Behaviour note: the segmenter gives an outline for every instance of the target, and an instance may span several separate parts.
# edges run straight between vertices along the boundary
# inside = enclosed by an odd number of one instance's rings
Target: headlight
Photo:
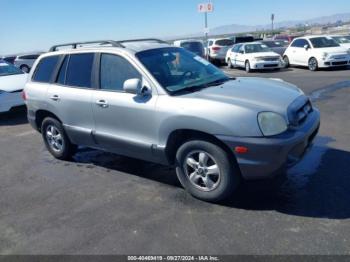
[[[261,130],[264,136],[271,136],[276,135],[282,133],[288,129],[287,124],[283,116],[273,112],[262,112],[258,114],[258,122]]]

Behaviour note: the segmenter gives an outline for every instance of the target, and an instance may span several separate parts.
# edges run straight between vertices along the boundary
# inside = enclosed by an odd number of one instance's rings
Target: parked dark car
[[[265,45],[274,52],[280,54],[282,57],[288,45],[289,44],[284,41],[270,40],[264,40],[259,42]]]
[[[14,60],[16,59],[16,56],[4,56],[0,59],[7,62],[11,64],[14,64]]]

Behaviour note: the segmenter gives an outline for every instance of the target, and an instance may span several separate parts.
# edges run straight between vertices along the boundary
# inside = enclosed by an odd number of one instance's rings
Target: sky
[[[42,50],[47,50],[51,45],[68,42],[107,39],[113,40],[148,37],[167,37],[190,34],[203,31],[204,25],[204,15],[197,12],[198,4],[210,0],[0,0],[0,55],[15,53]],[[229,24],[254,25],[270,23],[271,12],[276,14],[276,22],[291,20],[308,19],[320,16],[350,12],[350,0],[294,0],[290,1],[272,0],[211,0],[214,5],[214,12],[209,15],[209,28]]]

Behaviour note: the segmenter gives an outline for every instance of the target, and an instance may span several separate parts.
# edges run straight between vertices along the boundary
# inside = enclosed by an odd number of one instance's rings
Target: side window
[[[310,48],[310,46],[307,40],[303,39],[302,40],[300,43],[300,44],[303,49],[305,45],[309,46]]]
[[[296,41],[295,39],[291,45],[291,47],[299,47],[300,41],[300,39],[297,39]]]
[[[65,84],[66,77],[66,73],[68,64],[69,56],[65,56],[64,60],[59,71],[58,75],[57,80],[56,82],[63,85]]]
[[[136,78],[141,79],[141,75],[127,60],[122,57],[116,55],[108,54],[101,54],[100,71],[100,85],[101,89],[105,90],[109,90],[122,91],[124,82],[129,79]]]
[[[59,58],[59,56],[48,56],[50,57],[46,57],[40,60],[39,64],[37,66],[33,77],[32,80],[36,82],[49,83],[51,79],[53,72],[55,69],[57,65]]]
[[[69,86],[76,87],[80,87],[91,88],[92,84],[91,82],[92,74],[92,69],[93,65],[94,55],[93,53],[85,53],[81,54],[76,54],[70,55],[70,57],[66,74],[66,79],[65,84]]]
[[[213,41],[209,41],[208,44],[208,46],[212,46],[213,45]]]

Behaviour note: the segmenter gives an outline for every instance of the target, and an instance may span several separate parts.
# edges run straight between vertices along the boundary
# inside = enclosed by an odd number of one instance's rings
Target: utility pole
[[[275,14],[272,14],[271,17],[271,33],[273,36],[274,32],[274,26]]]
[[[198,7],[198,12],[203,13],[204,13],[204,25],[205,41],[209,40],[208,39],[209,28],[208,27],[208,13],[214,12],[213,11],[214,7],[210,0],[208,1],[210,2],[199,4]]]

